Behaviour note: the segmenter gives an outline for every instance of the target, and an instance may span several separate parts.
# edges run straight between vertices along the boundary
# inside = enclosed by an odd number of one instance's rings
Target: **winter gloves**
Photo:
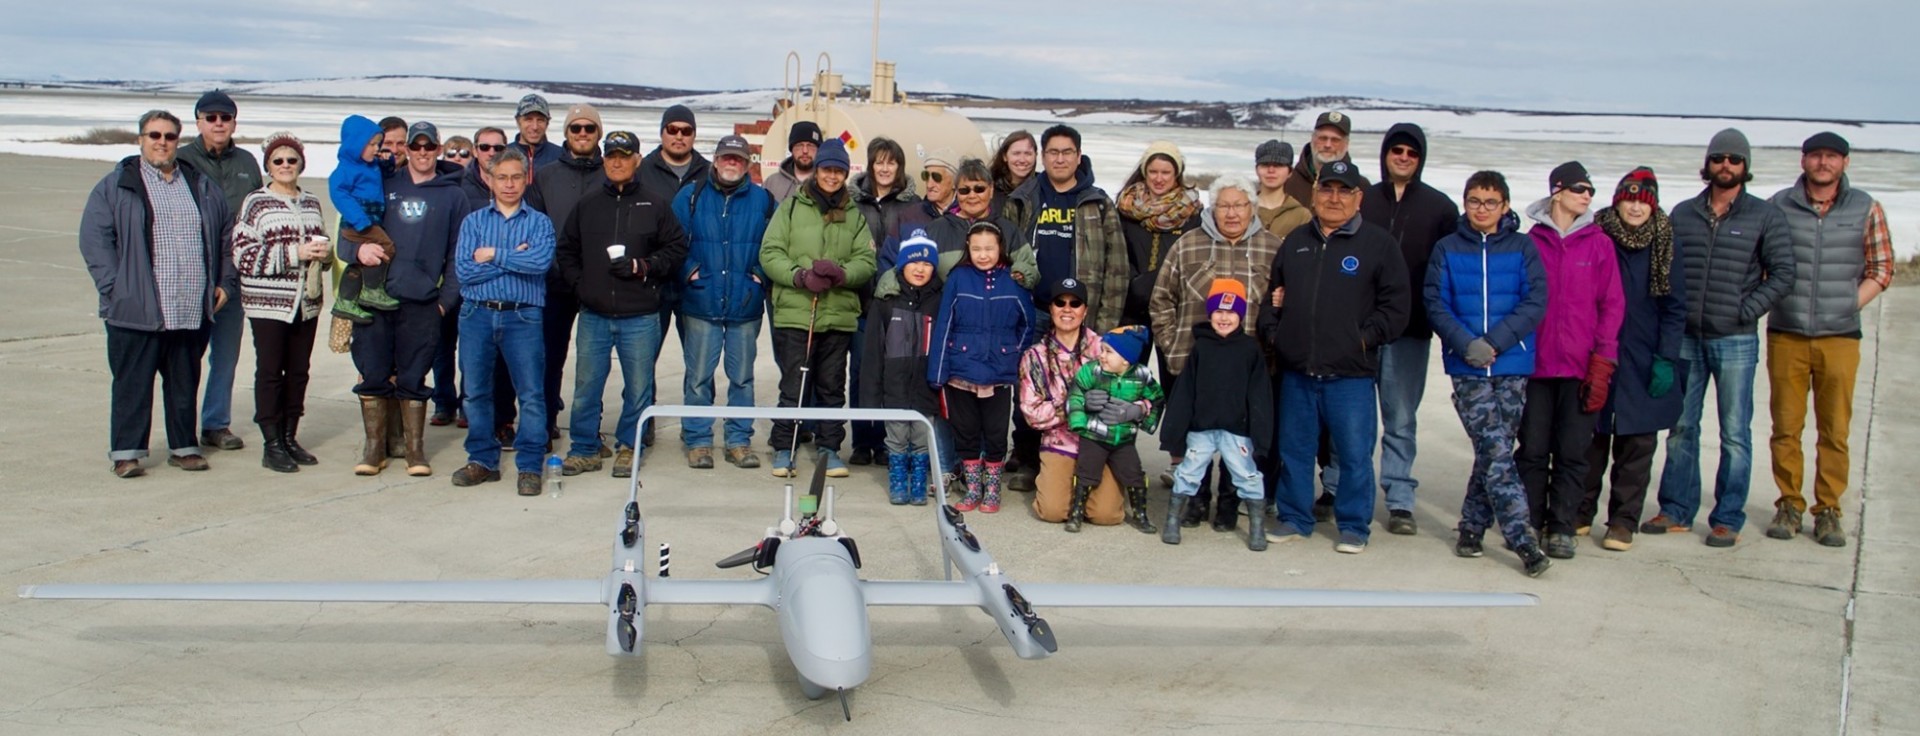
[[[1596,354],[1590,356],[1586,375],[1579,390],[1583,413],[1591,414],[1596,413],[1605,405],[1609,394],[1612,377],[1616,367],[1616,362]]]
[[[1654,398],[1662,397],[1672,389],[1675,381],[1675,374],[1672,361],[1655,355],[1653,362],[1648,391],[1650,396]]]
[[[1109,401],[1098,415],[1101,422],[1110,425],[1119,425],[1137,420],[1145,415],[1146,411],[1133,402],[1115,401]]]
[[[1085,391],[1083,408],[1087,413],[1096,415],[1104,409],[1111,400],[1109,392],[1100,389]]]
[[[1477,369],[1483,369],[1493,364],[1496,357],[1495,351],[1489,342],[1483,337],[1477,337],[1469,343],[1463,357],[1466,363],[1470,366]]]
[[[795,286],[815,294],[820,294],[846,283],[846,273],[840,265],[828,259],[816,259],[810,268],[795,271],[793,278]]]

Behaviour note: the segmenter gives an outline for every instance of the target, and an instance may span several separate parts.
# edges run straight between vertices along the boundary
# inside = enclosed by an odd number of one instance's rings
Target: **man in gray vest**
[[[262,168],[251,152],[233,145],[237,123],[237,106],[229,95],[216,89],[202,95],[195,104],[195,119],[198,137],[180,144],[176,158],[195,170],[218,187],[236,223],[241,216],[240,206],[248,194],[262,187]],[[232,388],[246,318],[236,298],[213,314],[207,358],[205,391],[200,410],[200,445],[225,450],[244,449],[244,441],[230,430]]]
[[[1758,321],[1794,288],[1794,250],[1780,208],[1745,191],[1750,179],[1750,145],[1742,132],[1728,128],[1711,138],[1701,176],[1709,185],[1698,197],[1677,203],[1671,215],[1674,243],[1686,275],[1688,315],[1681,348],[1686,378],[1682,417],[1666,439],[1667,456],[1658,492],[1659,514],[1641,525],[1642,534],[1689,531],[1701,504],[1699,437],[1708,379],[1715,384],[1721,444],[1707,546],[1733,547],[1746,520],[1744,508],[1750,484],[1753,388],[1759,353]]]
[[[1802,176],[1794,185],[1775,194],[1770,201],[1782,211],[1790,231],[1796,266],[1793,287],[1769,317],[1767,343],[1773,430],[1770,443],[1774,478],[1780,490],[1776,513],[1765,534],[1776,539],[1791,539],[1800,532],[1807,503],[1802,488],[1804,461],[1801,439],[1811,390],[1818,439],[1814,488],[1814,539],[1829,548],[1846,546],[1839,503],[1847,487],[1850,458],[1848,444],[1855,380],[1860,358],[1861,310],[1891,284],[1894,253],[1883,208],[1867,192],[1850,187],[1845,172],[1850,159],[1850,143],[1833,132],[1820,132],[1802,144]]]

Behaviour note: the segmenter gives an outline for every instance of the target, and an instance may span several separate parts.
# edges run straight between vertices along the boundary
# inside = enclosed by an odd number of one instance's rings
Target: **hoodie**
[[[1598,224],[1592,209],[1578,217],[1565,232],[1559,229],[1551,219],[1551,196],[1529,205],[1526,215],[1536,223],[1528,232],[1538,250],[1547,279],[1548,304],[1539,329],[1534,378],[1585,378],[1590,356],[1597,355],[1609,361],[1618,361],[1618,339],[1625,309],[1619,270],[1613,243]]]
[[[1186,454],[1186,437],[1189,432],[1220,430],[1249,439],[1256,450],[1272,447],[1276,422],[1271,380],[1267,372],[1264,351],[1256,339],[1243,330],[1223,337],[1207,321],[1191,325],[1187,330],[1191,351],[1181,380],[1174,382],[1159,435],[1162,449],[1177,456]]]
[[[368,142],[383,134],[378,124],[364,116],[352,115],[343,120],[337,154],[338,163],[329,177],[329,197],[332,205],[348,227],[364,232],[381,221],[385,199],[382,187],[383,171],[377,163],[364,160],[362,154]]]
[[[1461,213],[1449,196],[1422,181],[1428,148],[1424,132],[1418,125],[1401,123],[1391,127],[1382,140],[1380,178],[1363,196],[1360,212],[1367,221],[1385,228],[1397,241],[1411,278],[1419,278],[1427,272],[1429,258],[1437,242],[1455,232]],[[1421,158],[1403,194],[1397,194],[1386,164],[1388,150],[1401,143],[1409,144],[1421,152]],[[1400,337],[1426,340],[1434,334],[1422,299],[1414,299],[1407,325]]]
[[[386,287],[389,294],[403,301],[420,303],[438,301],[450,315],[459,304],[459,282],[453,266],[455,249],[462,223],[472,209],[460,181],[464,170],[458,164],[438,160],[434,176],[423,183],[415,183],[405,167],[385,178],[387,197],[382,226],[395,243],[395,252]],[[347,251],[352,246],[343,239],[337,241],[336,256],[345,260],[353,256]]]
[[[1493,376],[1531,376],[1535,368],[1536,331],[1546,311],[1548,292],[1546,273],[1532,239],[1519,232],[1520,218],[1510,210],[1502,217],[1493,235],[1476,231],[1465,217],[1459,217],[1455,232],[1439,241],[1424,273],[1423,304],[1442,345],[1444,370],[1450,375]],[[1475,369],[1463,360],[1469,344],[1476,338],[1485,338],[1497,354],[1493,365]]]
[[[1165,361],[1166,370],[1175,376],[1183,373],[1185,360],[1192,346],[1191,325],[1208,320],[1206,303],[1214,278],[1238,279],[1246,288],[1250,301],[1257,301],[1271,290],[1269,286],[1270,269],[1284,239],[1251,224],[1239,240],[1230,241],[1218,231],[1214,210],[1210,208],[1200,216],[1200,227],[1180,237],[1165,256],[1159,277],[1155,282],[1149,303],[1151,334]],[[1256,312],[1250,310],[1243,320],[1247,334],[1256,334],[1255,324]]]
[[[1043,172],[1030,177],[1008,197],[1007,216],[1020,231],[1018,240],[1034,248],[1039,284],[1049,284],[1069,275],[1089,284],[1088,313],[1089,326],[1097,330],[1120,326],[1130,275],[1126,246],[1116,207],[1106,193],[1094,185],[1091,159],[1083,155],[1076,173],[1076,184],[1068,193],[1056,193]],[[1050,217],[1066,222],[1041,222],[1048,203],[1072,202],[1070,210],[1052,209]],[[1071,249],[1061,248],[1063,227],[1067,228]],[[1039,300],[1046,301],[1052,294],[1036,293]],[[1040,238],[1044,230],[1049,240]]]

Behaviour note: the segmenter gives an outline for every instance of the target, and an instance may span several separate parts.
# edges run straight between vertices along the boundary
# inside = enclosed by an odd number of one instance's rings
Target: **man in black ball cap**
[[[219,187],[233,220],[237,222],[241,215],[240,206],[248,194],[262,187],[262,168],[252,153],[233,144],[237,120],[237,105],[227,93],[216,89],[203,94],[195,104],[196,139],[181,142],[176,157]],[[244,441],[230,430],[232,387],[246,319],[238,299],[232,299],[212,315],[212,328],[208,346],[205,390],[201,403],[200,444],[225,450],[243,449]]]

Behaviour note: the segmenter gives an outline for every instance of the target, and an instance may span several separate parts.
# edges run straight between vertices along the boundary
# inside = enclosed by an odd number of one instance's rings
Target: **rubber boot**
[[[888,453],[888,500],[893,505],[904,505],[908,502],[909,488],[910,462],[904,453]]]
[[[930,457],[926,452],[911,453],[908,457],[908,466],[907,497],[910,504],[918,506],[923,506],[927,504],[928,497],[930,470]]]
[[[360,399],[365,437],[362,460],[354,467],[355,474],[364,476],[377,475],[386,465],[388,456],[386,450],[387,419],[386,400],[381,397],[362,396]]]
[[[356,301],[362,308],[383,311],[392,311],[398,308],[399,302],[387,293],[385,287],[389,268],[384,265],[375,269],[371,278],[363,269],[362,278],[362,287]]]
[[[276,472],[291,473],[299,471],[299,466],[287,452],[281,423],[275,422],[260,422],[258,425],[262,432],[263,440],[263,455],[262,466]]]
[[[1210,515],[1210,495],[1202,492],[1190,498],[1179,525],[1188,528],[1198,528]],[[1203,484],[1202,491],[1206,490]]]
[[[299,416],[282,421],[281,432],[288,455],[299,465],[318,465],[318,459],[298,443],[297,436],[300,421]]]
[[[1247,507],[1249,518],[1249,529],[1247,541],[1247,548],[1251,551],[1259,552],[1267,550],[1268,542],[1265,532],[1265,508],[1264,499],[1255,501],[1243,501]]]
[[[1150,519],[1146,507],[1147,489],[1143,486],[1125,488],[1125,493],[1128,506],[1127,522],[1141,532],[1150,534],[1157,531]]]
[[[1232,532],[1236,528],[1240,507],[1240,500],[1231,489],[1220,489],[1216,496],[1212,517],[1212,529],[1217,532]]]
[[[404,428],[404,421],[401,410],[401,400],[394,398],[386,398],[385,409],[387,418],[386,429],[386,443],[388,458],[406,458],[406,446]]]
[[[1065,532],[1079,533],[1086,518],[1088,500],[1094,488],[1084,484],[1075,479],[1067,518],[1064,525]]]
[[[1003,481],[1005,462],[986,462],[983,481],[984,493],[979,509],[984,513],[997,513],[1000,507],[1000,499]]]
[[[372,314],[358,305],[356,300],[361,289],[362,278],[359,268],[346,268],[337,288],[334,304],[331,311],[332,316],[348,320],[356,325],[368,325],[372,323]]]
[[[1171,545],[1177,545],[1181,543],[1181,526],[1182,516],[1190,497],[1178,495],[1170,495],[1167,517],[1161,533],[1163,543]]]
[[[956,510],[964,512],[973,510],[980,504],[984,472],[984,463],[979,460],[967,460],[962,462],[962,474],[966,490],[961,500],[953,506]]]
[[[407,400],[402,403],[402,414],[404,454],[408,475],[419,477],[431,476],[431,469],[424,447],[424,435],[427,419],[427,402],[418,400]]]

